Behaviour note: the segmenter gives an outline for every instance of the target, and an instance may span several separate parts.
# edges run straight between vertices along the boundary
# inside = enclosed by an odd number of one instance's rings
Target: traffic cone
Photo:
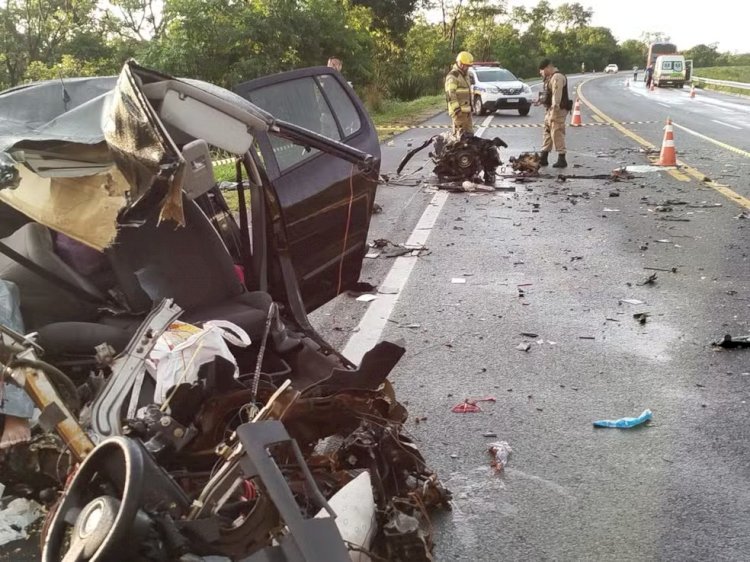
[[[677,166],[673,127],[671,118],[667,118],[666,125],[663,131],[665,131],[658,164],[660,166]]]
[[[695,89],[695,85],[691,86],[690,95],[690,99],[695,98],[696,94]]]
[[[581,115],[580,102],[578,98],[576,98],[571,121],[570,126],[573,127],[578,127],[582,125],[582,119]]]

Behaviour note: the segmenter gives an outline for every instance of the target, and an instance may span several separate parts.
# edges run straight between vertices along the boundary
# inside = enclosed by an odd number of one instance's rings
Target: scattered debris
[[[668,268],[668,269],[664,268],[650,267],[645,267],[642,269],[646,270],[657,271],[666,272],[677,273],[677,267]]]
[[[454,284],[464,284],[466,283],[466,279],[461,277],[456,277],[451,279],[451,283]]]
[[[373,251],[372,252],[368,252],[365,256],[365,258],[370,259],[374,259],[378,258],[381,254],[381,252]]]
[[[631,428],[644,423],[652,419],[652,413],[650,409],[645,409],[640,416],[634,418],[630,417],[621,418],[616,420],[599,420],[593,422],[594,427],[601,428]]]
[[[742,220],[746,219],[750,219],[750,213],[747,211],[743,211],[738,215],[733,218]]]
[[[494,432],[485,432],[484,434],[483,432],[483,437],[488,438],[497,438],[497,434]]]
[[[380,204],[374,203],[373,206],[373,214],[378,214],[383,213],[383,208]]]
[[[502,472],[507,464],[512,450],[509,444],[505,441],[491,443],[488,447],[488,451],[492,458],[491,466],[498,473]]]
[[[620,299],[619,302],[633,305],[637,305],[646,304],[642,301],[637,299],[633,299],[627,298],[629,299]]]
[[[641,324],[646,324],[648,317],[649,319],[650,313],[646,312],[639,312],[641,313],[637,313],[633,314],[633,318],[637,320]]]
[[[586,340],[594,340],[597,339],[593,336],[579,336],[579,339]]]
[[[538,337],[539,337],[539,335],[535,333],[531,332],[521,332],[520,335],[525,337],[534,338],[534,339]]]
[[[620,192],[618,191],[610,191],[609,193],[609,197],[611,198],[620,197]]]
[[[347,291],[347,295],[354,297],[358,297],[364,294],[375,293],[378,289],[373,285],[366,282],[358,282]]]
[[[527,352],[530,350],[531,346],[529,343],[521,342],[523,343],[519,343],[516,347],[516,349],[522,351]]]
[[[750,335],[742,336],[738,336],[734,337],[728,334],[712,344],[712,346],[727,349],[732,349],[741,348],[745,349],[750,348]]]
[[[603,210],[603,212],[620,212],[620,210],[619,209],[607,208],[605,207]]]
[[[29,526],[42,517],[43,513],[41,505],[34,501],[23,498],[18,498],[11,501],[5,509],[0,510],[0,546],[16,540],[25,539],[29,536],[27,530]]]
[[[637,284],[640,286],[652,285],[656,284],[658,277],[657,273],[653,273],[642,282]]]
[[[521,154],[517,157],[510,157],[509,160],[512,169],[516,172],[529,175],[538,175],[540,167],[541,157],[538,153],[530,153],[526,152]]]
[[[659,240],[655,240],[655,242],[662,243],[672,243],[671,240],[667,239],[657,239]]]
[[[475,413],[483,411],[478,404],[480,402],[490,402],[494,403],[497,400],[493,397],[484,397],[486,398],[474,399],[465,399],[464,402],[458,404],[450,410],[454,413]]]
[[[698,204],[688,204],[687,207],[690,208],[700,208],[704,209],[709,208],[717,208],[722,207],[722,203],[709,203],[704,201]]]
[[[363,294],[356,298],[357,301],[367,303],[371,302],[377,298],[377,296],[372,294]]]

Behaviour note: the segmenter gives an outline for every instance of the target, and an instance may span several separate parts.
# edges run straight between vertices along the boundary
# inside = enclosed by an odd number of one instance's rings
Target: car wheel
[[[519,108],[518,111],[519,115],[522,116],[526,116],[528,115],[530,111],[530,107],[525,107],[523,108]]]
[[[479,96],[475,96],[472,108],[475,116],[481,116],[485,114],[481,97]]]

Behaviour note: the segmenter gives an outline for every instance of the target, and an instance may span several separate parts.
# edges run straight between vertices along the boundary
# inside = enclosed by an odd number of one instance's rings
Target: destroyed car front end
[[[377,135],[360,102],[340,77],[328,69],[310,69],[241,85],[237,94],[202,82],[177,79],[128,62],[119,78],[82,79],[34,85],[0,94],[0,280],[20,293],[15,309],[24,327],[3,327],[0,354],[4,384],[24,389],[40,413],[36,443],[55,432],[62,443],[54,463],[39,452],[30,463],[16,465],[19,484],[34,479],[36,489],[63,487],[62,494],[45,494],[53,501],[42,532],[43,560],[198,560],[209,555],[234,560],[365,560],[369,553],[390,560],[430,560],[432,541],[427,510],[447,506],[450,497],[402,428],[407,416],[386,378],[405,351],[400,345],[382,341],[355,366],[329,346],[307,321],[307,314],[358,282],[379,171]],[[239,224],[216,185],[211,156],[220,152],[236,161]],[[295,118],[300,107],[308,123]]]

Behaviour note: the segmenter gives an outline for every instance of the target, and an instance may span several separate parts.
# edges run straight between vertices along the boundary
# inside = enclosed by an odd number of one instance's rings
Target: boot
[[[546,151],[542,151],[541,154],[540,162],[540,166],[548,166],[549,164],[548,157],[549,153]]]
[[[553,164],[553,168],[566,168],[568,164],[567,163],[565,154],[560,154],[559,153],[557,163]]]

